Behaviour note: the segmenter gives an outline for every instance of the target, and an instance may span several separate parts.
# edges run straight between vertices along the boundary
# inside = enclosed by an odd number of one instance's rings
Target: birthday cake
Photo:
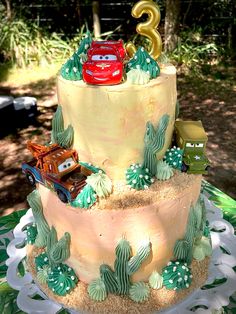
[[[160,53],[160,47],[149,54],[142,46],[136,50],[125,48],[122,41],[93,41],[88,33],[74,54],[62,67],[57,82],[58,108],[53,118],[50,143],[41,145],[29,142],[28,147],[34,157],[32,161],[23,164],[22,168],[29,182],[37,188],[27,197],[36,223],[27,227],[28,266],[36,281],[49,297],[82,313],[153,313],[177,302],[205,282],[211,246],[204,202],[200,195],[202,173],[206,174],[209,163],[205,153],[207,137],[200,121],[183,121],[178,119],[178,106],[176,88],[176,69],[171,65],[156,61]],[[148,10],[158,10],[155,3],[149,3]]]

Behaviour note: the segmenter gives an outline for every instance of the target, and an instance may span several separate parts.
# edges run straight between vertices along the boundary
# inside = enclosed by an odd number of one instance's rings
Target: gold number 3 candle
[[[157,30],[160,20],[160,10],[158,5],[151,0],[141,0],[134,5],[131,13],[134,18],[140,18],[144,13],[148,14],[148,18],[146,22],[139,23],[136,27],[136,30],[138,34],[145,36],[151,40],[151,49],[149,53],[154,59],[157,59],[161,53],[162,49],[162,42],[160,34]],[[137,50],[135,46],[132,42],[126,44],[126,49],[129,56],[132,57]]]

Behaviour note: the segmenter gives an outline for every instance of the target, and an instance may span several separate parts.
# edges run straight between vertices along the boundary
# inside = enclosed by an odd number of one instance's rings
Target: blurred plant
[[[78,45],[85,32],[85,27],[82,27],[76,36],[71,42],[67,39],[62,39],[61,35],[55,33],[49,34],[42,30],[35,24],[29,23],[19,19],[8,20],[2,16],[0,16],[0,54],[3,55],[4,61],[9,61],[19,67],[25,67],[32,64],[41,65],[57,62],[62,62],[72,54],[78,47]]]
[[[201,72],[202,66],[220,61],[223,54],[223,49],[213,42],[205,42],[203,35],[203,30],[199,28],[192,30],[188,30],[181,33],[177,48],[171,53],[170,52],[169,59],[173,62],[178,64],[184,72],[190,72],[193,74],[198,74]]]

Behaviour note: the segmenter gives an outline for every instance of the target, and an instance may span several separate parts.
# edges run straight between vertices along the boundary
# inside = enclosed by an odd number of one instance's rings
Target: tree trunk
[[[81,28],[83,23],[82,22],[82,17],[80,4],[80,0],[76,0],[76,9],[77,17],[79,21],[79,25]]]
[[[179,22],[180,12],[180,0],[166,0],[166,5],[165,26],[165,52],[169,52],[173,51],[176,47],[178,42]]]
[[[99,17],[99,1],[93,1],[92,4],[93,20],[94,37],[99,39],[101,34],[100,20]]]
[[[10,21],[12,18],[11,4],[11,0],[5,0],[5,3],[3,3],[5,7],[6,11],[6,16],[8,21]]]

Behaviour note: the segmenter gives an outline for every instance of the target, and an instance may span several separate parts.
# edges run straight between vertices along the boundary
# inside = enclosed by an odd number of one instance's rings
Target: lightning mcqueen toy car
[[[118,84],[122,81],[124,64],[123,66],[123,59],[125,56],[125,50],[120,49],[123,47],[120,41],[116,42],[112,41],[110,45],[108,40],[105,42],[96,42],[92,43],[91,47],[88,51],[88,59],[83,65],[82,73],[84,81],[89,84],[102,85],[111,85]]]

